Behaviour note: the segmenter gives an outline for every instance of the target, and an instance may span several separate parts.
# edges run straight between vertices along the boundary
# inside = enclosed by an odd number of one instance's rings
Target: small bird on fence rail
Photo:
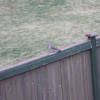
[[[53,53],[57,52],[61,52],[61,50],[53,46],[52,46],[49,42],[48,47],[51,51]]]

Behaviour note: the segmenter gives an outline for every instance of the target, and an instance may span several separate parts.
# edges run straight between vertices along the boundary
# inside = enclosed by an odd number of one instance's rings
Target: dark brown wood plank
[[[63,96],[63,100],[70,100],[70,95],[69,85],[69,81],[68,77],[69,79],[68,74],[69,76],[68,72],[69,74],[68,70],[69,72],[68,67],[68,62],[67,58],[65,59],[64,59],[60,61],[61,71],[61,75],[62,81],[61,79],[62,83],[62,90]]]
[[[30,71],[26,73],[26,78],[27,92],[27,96],[28,100],[36,100],[35,95],[35,87],[34,78],[35,80],[34,76],[35,78],[34,73],[35,70],[31,70],[33,71]]]
[[[13,93],[15,98],[13,99],[16,100],[28,100],[27,95],[27,91],[26,78],[26,74],[24,73],[19,75],[18,75],[12,78],[12,81],[13,85],[12,83],[13,87]]]
[[[5,80],[4,81],[5,87],[6,99],[7,100],[14,100],[13,90],[12,83],[12,78],[10,78]]]
[[[21,92],[20,94],[21,90],[20,92],[21,86],[19,80],[20,75],[18,75],[12,78],[13,93],[15,98],[13,99],[16,100],[22,100],[21,96]]]
[[[69,84],[70,96],[70,100],[76,100],[76,95],[75,94],[76,90],[75,89],[75,85],[74,74],[73,70],[74,72],[73,68],[74,64],[73,66],[73,60],[72,56],[68,58],[68,74]]]
[[[90,52],[88,51],[89,52],[85,52],[85,66],[87,69],[86,68],[87,81],[88,82],[87,86],[88,90],[87,89],[88,93],[89,100],[93,100],[93,93],[92,84],[92,80],[91,69],[91,65]]]
[[[83,61],[82,62],[83,66],[83,70],[84,84],[84,89],[85,93],[84,91],[85,95],[85,100],[93,100],[92,86],[92,82],[91,73],[90,58],[90,56],[89,51],[84,52],[82,53],[83,55],[83,59],[82,57]]]
[[[5,91],[4,81],[0,81],[0,100],[6,100],[5,94],[6,96]]]
[[[42,100],[42,93],[41,80],[41,73],[40,68],[36,69],[34,71],[34,80],[35,92],[35,100]]]
[[[47,100],[63,100],[62,94],[62,90],[61,77],[60,65],[59,62],[54,62],[56,63],[49,64],[47,67],[48,81],[49,97],[49,99]]]
[[[43,100],[49,100],[49,94],[48,83],[48,79],[47,70],[47,66],[45,66],[41,68],[41,84],[42,92],[42,96]]]
[[[81,82],[82,92],[82,96],[83,100],[88,100],[88,98],[85,90],[86,90],[85,86],[86,88],[86,81],[85,83],[86,79],[84,76],[84,70],[86,72],[84,69],[84,54],[85,52],[82,53],[80,53],[80,74],[81,80],[80,78]]]
[[[80,72],[80,66],[81,68],[80,64],[81,60],[80,55],[82,54],[76,54],[78,55],[74,55],[72,58],[72,62],[73,64],[72,69],[74,76],[74,88],[76,92],[75,93],[75,100],[83,100],[82,88],[81,75],[82,72]]]
[[[53,69],[54,77],[54,81],[55,85],[54,83],[55,90],[56,100],[63,100],[62,92],[62,88],[61,77],[61,72],[60,63],[59,62],[61,61],[56,61],[58,62],[53,63],[53,67],[54,71]]]
[[[55,88],[54,77],[53,68],[53,64],[49,64],[48,66],[47,64],[47,68],[48,82],[48,88],[49,92],[48,90],[49,98],[48,100],[56,100],[55,95]]]
[[[83,85],[84,91],[84,93],[85,97],[84,95],[85,99],[85,100],[89,100],[88,95],[88,87],[87,82],[88,84],[87,77],[87,72],[86,74],[87,66],[85,65],[86,61],[85,63],[85,58],[86,52],[83,52],[82,55],[83,55],[82,58],[82,67],[83,73],[82,74],[84,81],[83,80],[84,86]]]

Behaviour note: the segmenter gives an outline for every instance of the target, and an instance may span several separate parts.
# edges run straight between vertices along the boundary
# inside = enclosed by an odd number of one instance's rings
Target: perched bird
[[[56,52],[60,52],[61,50],[53,46],[52,46],[49,42],[48,47],[51,51],[52,53]]]

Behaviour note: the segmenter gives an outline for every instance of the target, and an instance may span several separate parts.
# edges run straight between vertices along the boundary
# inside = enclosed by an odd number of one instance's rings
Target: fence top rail
[[[62,51],[58,53],[50,54],[50,53],[37,57],[33,58],[23,62],[10,66],[6,68],[0,69],[0,80],[3,80],[10,77],[23,73],[30,70],[44,66],[48,64],[62,59],[76,54],[87,50],[91,49],[91,44],[90,40],[84,40],[84,41],[68,46],[60,50],[62,50]],[[97,47],[100,46],[100,38],[97,38]]]

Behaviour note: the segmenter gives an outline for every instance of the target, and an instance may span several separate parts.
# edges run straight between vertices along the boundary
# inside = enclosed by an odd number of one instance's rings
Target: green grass
[[[6,67],[10,65],[14,64],[39,55],[49,52],[47,45],[49,43],[53,44],[54,45],[59,48],[61,48],[80,41],[86,39],[84,35],[87,33],[95,32],[99,34],[100,36],[100,6],[99,8],[100,3],[99,0],[95,0],[94,2],[85,1],[81,0],[76,2],[73,0],[71,2],[60,0],[55,0],[51,2],[50,0],[45,0],[41,2],[39,1],[34,1],[34,2],[27,0],[18,0],[20,1],[14,0],[7,0],[3,2],[0,2],[0,68]]]

